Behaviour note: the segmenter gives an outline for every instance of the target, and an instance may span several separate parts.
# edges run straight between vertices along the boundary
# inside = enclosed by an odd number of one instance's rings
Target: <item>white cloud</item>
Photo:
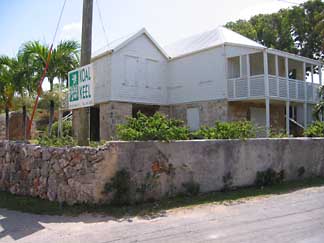
[[[59,39],[62,40],[75,40],[80,41],[81,39],[81,32],[82,26],[80,22],[76,22],[78,23],[71,23],[66,25],[65,24],[63,28]]]

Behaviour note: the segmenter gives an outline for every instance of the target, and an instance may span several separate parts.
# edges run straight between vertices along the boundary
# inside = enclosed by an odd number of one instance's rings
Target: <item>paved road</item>
[[[206,205],[188,209],[180,209],[163,212],[158,216],[149,219],[137,218],[132,218],[117,220],[104,216],[83,215],[78,217],[48,216],[41,216],[28,214],[0,209],[0,242],[31,242],[36,243],[65,242],[69,243],[84,242],[185,242],[248,242],[273,242],[277,243],[284,242],[297,242],[324,243],[324,187],[303,190],[288,194],[253,200],[238,204],[225,206],[221,205]]]

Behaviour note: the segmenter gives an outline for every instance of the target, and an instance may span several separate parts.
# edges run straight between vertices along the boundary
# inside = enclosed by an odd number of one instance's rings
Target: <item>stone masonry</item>
[[[186,123],[187,123],[187,114],[186,116],[187,109],[192,108],[199,108],[200,112],[200,122],[202,126],[212,126],[214,125],[216,121],[227,121],[228,113],[228,102],[225,100],[220,100],[218,101],[208,101],[196,102],[185,104],[174,105],[170,106],[170,117],[173,118],[177,119],[182,120]]]
[[[76,147],[72,148],[53,148],[6,141],[0,141],[0,190],[8,191],[14,194],[27,195],[70,204],[79,203],[109,203],[114,195],[111,191],[107,191],[105,185],[111,181],[119,170],[127,170],[130,178],[130,193],[129,198],[130,202],[139,202],[151,199],[159,199],[165,197],[169,197],[186,192],[186,185],[199,184],[201,192],[217,191],[229,184],[235,187],[254,185],[257,172],[271,168],[277,171],[284,170],[286,181],[315,176],[324,176],[324,139],[319,139],[297,138],[299,139],[260,139],[238,140],[212,140],[161,142],[110,142],[99,148]],[[230,182],[224,182],[224,176],[231,178]]]

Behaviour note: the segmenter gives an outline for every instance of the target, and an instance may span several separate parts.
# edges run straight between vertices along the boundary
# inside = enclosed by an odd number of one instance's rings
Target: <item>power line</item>
[[[67,0],[64,0],[64,1],[59,17],[57,24],[56,29],[54,33],[52,44],[53,45],[57,34],[58,30],[62,17],[64,10]]]
[[[278,0],[276,1],[283,2],[295,5],[299,5],[300,3],[290,1],[284,0]]]
[[[101,11],[99,5],[99,0],[94,1],[96,2],[97,10],[98,8],[98,13],[100,20],[101,26],[103,31],[107,46],[109,46],[109,41],[108,37],[104,24],[103,19],[101,13]]]

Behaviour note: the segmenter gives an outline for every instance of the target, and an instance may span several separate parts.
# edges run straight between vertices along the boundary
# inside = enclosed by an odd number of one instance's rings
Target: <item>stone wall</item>
[[[109,103],[104,103],[100,104],[100,139],[103,140],[110,140],[116,136],[116,129],[118,124],[124,124],[126,121],[126,117],[131,117],[132,115],[132,104],[130,103],[116,102],[107,102]]]
[[[225,100],[220,100],[216,101],[208,101],[196,102],[184,104],[174,105],[170,106],[170,117],[173,118],[183,120],[186,124],[187,122],[187,109],[192,108],[199,108],[200,112],[200,125],[203,126],[212,126],[214,125],[216,121],[227,121],[228,109],[228,102]]]
[[[324,139],[315,139],[300,138],[296,139],[269,139],[231,140],[180,141],[167,143],[161,142],[110,142],[98,149],[77,147],[73,148],[49,148],[5,141],[0,141],[0,190],[10,191],[15,194],[35,196],[53,201],[66,202],[70,204],[77,203],[103,203],[110,202],[113,197],[113,193],[105,191],[105,185],[111,181],[117,171],[124,169],[130,173],[130,201],[140,201],[152,198],[158,199],[167,196],[172,196],[187,190],[186,185],[194,183],[200,185],[201,192],[208,192],[222,189],[227,184],[223,177],[230,178],[232,186],[245,186],[252,185],[256,178],[256,173],[271,168],[277,171],[284,170],[287,180],[299,179],[299,170],[303,167],[305,171],[303,178],[313,176],[324,176]]]
[[[21,111],[15,111],[9,113],[9,139],[12,140],[24,140],[24,130],[22,124],[23,119],[23,115]],[[5,114],[1,114],[0,117],[0,139],[6,139],[6,133]],[[31,134],[32,138],[37,136],[36,129],[36,125],[34,120],[32,127]],[[27,115],[26,125],[26,129],[28,129],[29,120],[29,116]],[[27,137],[30,138],[30,136]]]
[[[265,104],[263,103],[251,102],[229,102],[228,109],[228,119],[229,121],[250,120],[250,108],[265,108]],[[270,107],[270,125],[274,132],[283,132],[285,129],[285,105],[283,104],[271,104]]]

